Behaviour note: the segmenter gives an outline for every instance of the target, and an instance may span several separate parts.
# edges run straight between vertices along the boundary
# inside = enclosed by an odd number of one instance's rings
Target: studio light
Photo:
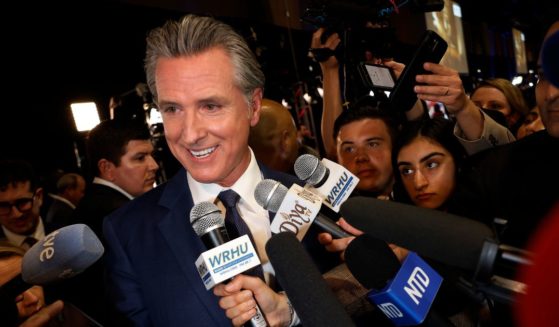
[[[80,103],[73,103],[70,105],[72,113],[76,128],[80,132],[84,132],[90,130],[100,123],[99,115],[96,104],[93,102],[84,102]]]

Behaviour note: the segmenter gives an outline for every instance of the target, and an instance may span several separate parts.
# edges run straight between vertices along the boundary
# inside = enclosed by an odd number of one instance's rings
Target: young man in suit
[[[226,286],[218,285],[214,290],[215,294],[205,289],[194,263],[198,257],[206,248],[189,223],[189,215],[194,204],[204,201],[219,203],[217,198],[222,191],[233,190],[241,197],[236,207],[252,235],[263,266],[264,278],[268,281],[273,278],[265,250],[265,243],[271,237],[269,213],[257,204],[253,195],[256,185],[265,178],[277,180],[289,186],[298,180],[291,176],[269,170],[259,164],[248,145],[249,129],[259,121],[264,82],[264,75],[244,39],[229,26],[212,18],[189,15],[178,21],[171,21],[148,34],[145,64],[148,85],[162,115],[166,139],[172,153],[184,167],[166,183],[140,197],[108,217],[104,223],[109,284],[108,288],[117,307],[135,326],[226,326],[243,324],[254,315],[256,301],[271,325],[288,326],[293,319],[287,297],[274,291],[259,277],[239,275]],[[320,246],[315,237],[307,242]]]
[[[43,200],[43,190],[38,184],[38,180],[31,165],[28,162],[20,160],[2,160],[0,164],[0,241],[6,242],[26,250],[35,242],[45,237],[45,226],[40,216],[40,210]]]

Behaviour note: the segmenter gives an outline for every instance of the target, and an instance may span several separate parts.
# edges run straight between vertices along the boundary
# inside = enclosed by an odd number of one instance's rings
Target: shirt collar
[[[28,235],[22,235],[14,233],[2,226],[2,229],[8,241],[13,244],[20,247],[23,245],[24,241],[27,237],[33,237],[38,240],[42,240],[45,236],[45,232],[44,225],[41,218],[39,217],[39,221],[37,226],[34,232]]]
[[[263,177],[252,150],[249,147],[250,153],[250,162],[248,167],[238,180],[229,188],[225,188],[215,183],[209,183],[209,184],[197,182],[187,171],[188,184],[193,198],[194,203],[197,203],[205,201],[213,202],[221,191],[227,189],[232,189],[240,195],[242,201],[250,208],[260,208],[254,197],[254,190]]]
[[[107,180],[103,179],[99,177],[95,177],[93,181],[94,184],[99,184],[104,185],[108,187],[112,188],[118,191],[124,195],[131,200],[135,198],[134,197],[121,188],[115,184]]]
[[[74,204],[67,199],[63,197],[56,194],[49,193],[48,196],[52,197],[52,198],[57,200],[63,202],[69,206],[73,209],[77,208],[76,207]]]

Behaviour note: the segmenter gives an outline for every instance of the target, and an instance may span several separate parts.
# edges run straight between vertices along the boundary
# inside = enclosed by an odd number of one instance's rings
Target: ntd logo
[[[429,285],[429,278],[427,274],[419,267],[415,267],[407,281],[407,285],[404,286],[404,290],[408,295],[412,299],[416,305],[419,305],[419,302],[418,298],[422,298],[425,293],[427,288]]]
[[[399,308],[392,303],[388,302],[380,304],[376,305],[388,318],[392,319],[399,318],[403,317],[403,313],[401,312]]]

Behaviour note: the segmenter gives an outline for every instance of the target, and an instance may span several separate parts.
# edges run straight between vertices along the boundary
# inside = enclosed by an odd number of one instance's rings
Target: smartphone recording
[[[385,66],[373,64],[365,63],[360,63],[360,69],[362,77],[366,85],[371,89],[392,90],[395,84],[393,73],[391,69]]]

